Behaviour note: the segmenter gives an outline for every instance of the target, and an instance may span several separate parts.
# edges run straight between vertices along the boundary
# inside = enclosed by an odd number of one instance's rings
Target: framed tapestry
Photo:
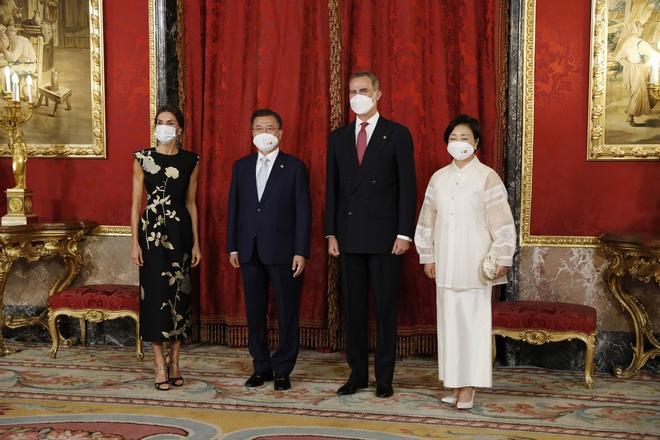
[[[589,124],[587,160],[660,160],[660,78],[660,0],[592,0]]]
[[[16,73],[20,79],[21,100],[27,100],[25,81],[29,75],[34,85],[33,99],[35,104],[33,116],[23,127],[29,155],[39,157],[106,158],[103,31],[103,0],[0,0],[0,73],[0,83],[4,89],[7,75]],[[10,155],[5,132],[0,132],[0,155]]]

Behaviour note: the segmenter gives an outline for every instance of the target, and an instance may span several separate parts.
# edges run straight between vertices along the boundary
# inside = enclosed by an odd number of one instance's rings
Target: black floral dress
[[[143,340],[157,342],[182,339],[190,335],[191,315],[191,286],[189,272],[193,241],[192,222],[186,206],[186,196],[191,175],[199,159],[197,154],[182,149],[173,155],[164,155],[151,148],[134,153],[144,172],[144,180],[147,197],[147,206],[141,218],[139,233],[139,243],[142,250],[144,264],[139,270],[141,299],[140,306],[140,329]]]

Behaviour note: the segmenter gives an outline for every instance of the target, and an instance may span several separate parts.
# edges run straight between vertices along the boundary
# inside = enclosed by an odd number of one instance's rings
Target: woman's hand
[[[505,266],[498,266],[498,269],[495,275],[495,279],[501,278],[507,274],[509,270],[509,267]]]
[[[138,266],[142,267],[144,263],[143,262],[142,250],[137,242],[132,245],[131,259],[134,264]]]
[[[424,272],[427,276],[427,277],[431,279],[435,279],[436,274],[435,271],[435,263],[426,263],[428,264],[424,264]]]
[[[193,246],[192,250],[191,267],[195,267],[200,263],[201,259],[201,253],[200,248],[198,244],[197,244]]]

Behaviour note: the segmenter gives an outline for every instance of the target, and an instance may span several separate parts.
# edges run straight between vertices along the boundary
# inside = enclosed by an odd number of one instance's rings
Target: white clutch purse
[[[496,257],[492,254],[488,254],[482,261],[480,273],[481,276],[484,281],[492,281],[495,279],[498,269],[498,265],[496,261]]]

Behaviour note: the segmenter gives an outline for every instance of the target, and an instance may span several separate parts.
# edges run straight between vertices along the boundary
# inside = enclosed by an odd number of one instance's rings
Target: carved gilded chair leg
[[[143,360],[144,356],[142,345],[142,340],[140,334],[140,323],[139,319],[135,319],[136,325],[136,355],[138,360],[141,361]]]
[[[86,347],[87,343],[87,331],[86,320],[82,318],[79,318],[79,322],[81,338],[81,345]]]
[[[496,350],[496,341],[495,334],[493,334],[492,337],[492,362],[494,365],[496,358],[497,353]]]
[[[51,339],[51,348],[48,353],[51,358],[56,358],[57,353],[59,346],[59,341],[60,337],[57,325],[57,318],[52,310],[49,313],[49,318],[48,322],[49,326],[49,332]]]
[[[594,366],[595,342],[596,334],[595,332],[589,336],[585,341],[586,346],[585,357],[585,379],[587,388],[590,389],[592,388],[594,381],[592,375]]]

